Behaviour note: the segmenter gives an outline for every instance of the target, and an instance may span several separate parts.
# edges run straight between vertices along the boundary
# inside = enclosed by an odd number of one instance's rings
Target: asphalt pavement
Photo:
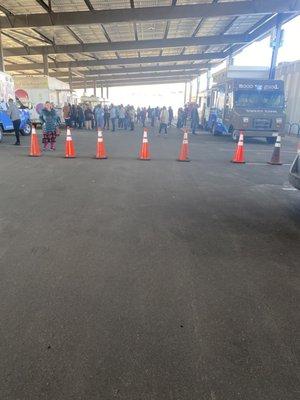
[[[96,132],[74,132],[73,136],[78,158],[64,159],[64,135],[59,137],[56,152],[46,152],[39,158],[28,158],[28,138],[22,138],[22,147],[13,146],[13,137],[8,135],[0,146],[0,338],[0,400],[296,400],[300,392],[297,370],[297,322],[299,327],[300,204],[300,193],[288,185],[288,169],[296,153],[297,139],[293,137],[283,138],[282,166],[268,166],[273,147],[260,140],[248,141],[245,146],[246,165],[230,164],[235,144],[228,138],[212,136],[203,132],[190,138],[190,163],[176,162],[183,133],[172,128],[167,137],[156,135],[156,130],[149,133],[151,162],[137,160],[142,134],[141,126],[133,132],[104,132],[108,160],[95,160]]]

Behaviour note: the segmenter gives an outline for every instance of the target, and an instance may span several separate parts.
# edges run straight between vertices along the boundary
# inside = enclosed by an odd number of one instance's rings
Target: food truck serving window
[[[235,93],[235,106],[238,107],[249,107],[247,108],[253,107],[276,108],[280,108],[284,107],[284,97],[283,93],[274,91],[254,91],[256,92],[243,90],[241,91],[237,90]]]

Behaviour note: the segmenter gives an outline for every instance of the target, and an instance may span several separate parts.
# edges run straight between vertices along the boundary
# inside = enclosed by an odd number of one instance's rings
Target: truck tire
[[[1,126],[0,127],[0,142],[4,141],[3,140],[3,130]]]
[[[21,135],[25,136],[29,136],[31,134],[32,128],[32,124],[28,122],[28,123],[25,124],[24,128],[20,130]]]
[[[268,144],[275,144],[276,143],[276,139],[278,138],[274,137],[266,137],[266,140]]]

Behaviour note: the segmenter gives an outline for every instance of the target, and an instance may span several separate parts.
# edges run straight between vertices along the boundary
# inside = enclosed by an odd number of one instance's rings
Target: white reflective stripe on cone
[[[188,140],[184,139],[183,142],[183,144],[188,144]]]
[[[72,141],[72,137],[71,136],[67,136],[66,140],[68,141]]]
[[[148,139],[147,138],[143,138],[143,142],[142,140],[143,143],[148,143]]]

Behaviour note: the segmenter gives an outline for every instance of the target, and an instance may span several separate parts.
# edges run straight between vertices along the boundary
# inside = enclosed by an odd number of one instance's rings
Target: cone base
[[[232,160],[229,162],[234,163],[240,164],[244,164],[247,162],[243,161],[238,161]]]
[[[182,160],[178,159],[176,160],[179,162],[189,162],[192,160],[188,159]]]
[[[27,156],[32,157],[40,157],[41,155],[42,154],[32,155],[30,154]]]
[[[276,163],[278,162],[273,162],[269,161],[268,163],[267,161],[267,164],[272,165],[282,165],[282,163],[280,162]]]
[[[146,161],[150,161],[152,159],[148,158],[138,158],[138,160]]]
[[[94,159],[104,160],[109,158],[106,156],[98,156],[100,157],[96,156],[95,155]]]
[[[67,156],[67,155],[63,158],[68,158],[66,159],[71,158],[76,158],[75,154],[74,156]]]

